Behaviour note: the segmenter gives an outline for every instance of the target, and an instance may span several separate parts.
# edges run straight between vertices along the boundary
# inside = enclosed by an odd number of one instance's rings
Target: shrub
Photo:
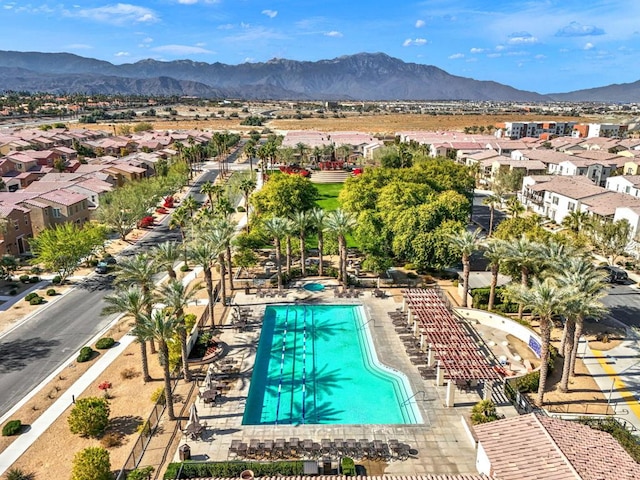
[[[178,470],[183,469],[180,478],[204,478],[208,477],[227,478],[238,478],[243,470],[252,470],[256,477],[268,476],[272,477],[279,476],[299,476],[303,475],[303,461],[278,461],[266,463],[245,462],[241,461],[221,462],[195,462],[188,461],[180,463],[173,463],[169,464],[164,475],[164,479],[171,479],[178,478]]]
[[[29,280],[30,283],[38,283],[40,280],[41,279],[37,276],[31,276]]]
[[[74,455],[72,474],[71,480],[112,480],[113,476],[111,472],[111,468],[109,452],[105,449],[101,447],[89,447],[77,453]]]
[[[87,346],[83,347],[82,347],[77,358],[77,363],[82,363],[91,360],[93,356],[94,352],[94,351],[91,347]]]
[[[145,467],[140,467],[131,471],[127,475],[126,480],[149,480],[155,468],[151,466],[147,466]]]
[[[133,368],[126,368],[120,372],[121,378],[124,380],[132,379],[138,376],[140,374]]]
[[[19,278],[20,282],[25,283],[29,283],[30,279],[30,276],[28,275],[21,275]]]
[[[236,210],[236,211],[241,213],[246,212],[246,208],[243,206],[238,206]]]
[[[120,435],[114,432],[111,432],[106,434],[101,438],[100,443],[104,448],[111,448],[120,446],[122,443],[122,439]]]
[[[39,305],[43,303],[44,303],[44,299],[41,297],[37,295],[34,297],[29,301],[30,305]]]
[[[47,290],[46,293],[47,296],[53,296],[57,295],[57,293],[55,289],[51,288]]]
[[[612,435],[616,440],[624,449],[636,462],[640,463],[640,444],[633,434],[624,427],[619,421],[614,418],[596,418],[585,417],[578,419],[579,422],[594,429],[606,432]]]
[[[51,281],[53,283],[51,284],[57,285],[61,283],[61,276],[59,275],[57,275],[53,277]]]
[[[6,480],[34,480],[36,475],[32,472],[26,472],[21,469],[17,468],[12,468],[7,471]]]
[[[71,433],[78,434],[87,437],[98,437],[103,434],[108,425],[109,420],[110,408],[106,399],[95,397],[86,398],[77,400],[69,415],[68,422]]]
[[[534,372],[530,372],[516,380],[516,388],[519,392],[524,393],[537,392],[539,385],[540,375],[538,370]]]
[[[151,426],[149,422],[150,421],[145,421],[137,426],[136,431],[138,433],[147,437],[151,435]]]
[[[490,400],[482,400],[477,403],[473,406],[471,413],[471,423],[474,425],[491,422],[499,419],[494,402]]]
[[[11,436],[18,435],[22,429],[22,425],[21,420],[11,420],[5,424],[2,429],[2,436]]]
[[[38,297],[39,296],[36,292],[32,292],[28,294],[24,297],[24,298],[25,301],[29,302],[34,298]]]
[[[114,338],[108,337],[103,337],[98,340],[94,346],[98,349],[108,349],[114,346],[115,342]]]
[[[161,404],[165,403],[164,387],[160,387],[154,391],[151,396],[151,400],[155,403],[161,403]]]
[[[353,459],[349,457],[343,457],[341,461],[341,471],[343,475],[348,476],[355,476],[356,472],[355,465],[355,463]]]
[[[180,268],[181,273],[182,272],[186,272],[190,270],[189,266],[186,264],[182,264]]]

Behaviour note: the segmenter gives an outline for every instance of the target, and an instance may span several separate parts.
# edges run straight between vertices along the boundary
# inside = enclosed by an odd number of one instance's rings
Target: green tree
[[[134,325],[141,324],[144,315],[148,312],[151,299],[139,284],[134,284],[125,289],[120,288],[113,294],[105,296],[104,300],[106,304],[102,311],[102,315],[107,315],[116,313],[120,313],[130,317],[134,320]],[[140,345],[141,351],[141,359],[143,378],[145,383],[151,381],[148,364],[148,358],[146,344],[147,338],[137,337],[136,339]]]
[[[90,397],[76,400],[75,404],[70,413],[68,419],[68,423],[71,433],[78,434],[87,437],[98,437],[103,434],[107,427],[109,422],[110,407],[107,400],[103,398],[93,397]]]
[[[539,406],[544,405],[544,396],[549,369],[549,352],[551,339],[552,321],[553,316],[563,312],[566,301],[570,299],[572,292],[567,288],[558,286],[553,279],[548,278],[542,281],[535,277],[530,288],[522,285],[512,284],[507,287],[507,296],[512,299],[522,304],[527,308],[531,310],[532,314],[538,318],[540,327],[540,334],[542,342],[540,357],[540,376],[538,392],[535,403]]]
[[[311,213],[303,211],[295,211],[291,217],[293,229],[298,235],[300,251],[301,273],[304,278],[306,275],[306,241],[307,231],[310,227],[312,222]]]
[[[486,400],[482,400],[477,403],[472,407],[471,416],[471,421],[473,425],[488,423],[499,419],[495,403],[492,400],[488,399]]]
[[[185,320],[185,309],[194,298],[197,292],[201,288],[199,284],[189,286],[185,286],[182,282],[170,279],[168,282],[160,286],[157,290],[157,294],[176,319],[176,323],[181,345],[182,368],[185,382],[191,382],[191,374],[188,362],[187,339],[187,334]]]
[[[171,383],[171,378],[169,362],[169,353],[168,342],[172,341],[177,329],[178,319],[174,316],[166,314],[164,310],[159,309],[154,311],[152,315],[146,315],[142,318],[141,322],[134,327],[134,335],[153,339],[159,344],[159,361],[163,369],[165,399],[165,403],[169,420],[175,420],[173,400],[173,395],[165,393],[172,392]]]
[[[562,221],[562,225],[570,230],[575,233],[580,233],[584,228],[588,226],[589,222],[589,216],[586,211],[572,210],[568,215],[564,217]]]
[[[167,241],[156,245],[151,251],[151,256],[158,268],[164,268],[171,279],[176,279],[177,275],[174,266],[179,259],[181,254],[180,247],[177,242]]]
[[[73,460],[71,480],[113,480],[113,476],[111,472],[110,454],[107,450],[101,447],[88,447],[76,453]]]
[[[347,271],[347,251],[346,236],[352,232],[356,225],[356,219],[354,215],[341,209],[337,209],[329,213],[327,217],[327,229],[338,238],[339,262],[339,273],[338,280],[342,282],[343,286],[346,287],[348,282]]]
[[[506,247],[504,241],[496,238],[489,238],[483,243],[481,248],[483,252],[484,257],[489,260],[489,268],[491,272],[491,282],[487,310],[492,312],[494,305],[497,285],[500,267],[500,265],[506,255]]]
[[[246,219],[246,231],[249,232],[250,197],[251,192],[255,190],[257,183],[251,178],[241,180],[239,185],[239,189],[243,194],[244,199],[245,203]]]
[[[483,204],[489,207],[490,213],[490,218],[488,234],[489,238],[492,234],[493,230],[494,218],[495,208],[501,204],[501,198],[495,195],[489,195],[483,199]]]
[[[480,236],[482,229],[478,228],[474,232],[470,232],[467,230],[449,236],[450,245],[462,256],[463,274],[463,290],[462,307],[467,307],[467,300],[469,289],[470,263],[470,258],[473,253],[479,249],[480,241]]]
[[[291,215],[295,210],[310,210],[315,206],[315,202],[318,196],[318,189],[307,179],[297,175],[274,175],[259,191],[251,194],[251,202],[258,214],[265,215],[286,217]]]
[[[191,218],[188,210],[181,205],[181,206],[175,209],[172,215],[168,225],[170,229],[178,229],[180,233],[182,240],[183,252],[185,265],[188,265],[187,238],[187,232],[186,230]]]
[[[631,238],[631,227],[629,223],[626,219],[613,222],[607,220],[600,222],[595,222],[590,230],[590,234],[593,245],[597,248],[599,252],[607,258],[610,265],[614,265],[618,257],[623,255],[628,244]]]
[[[117,232],[122,240],[125,240],[127,235],[135,228],[140,220],[147,214],[149,207],[147,202],[141,200],[140,194],[137,189],[128,185],[126,185],[116,190],[109,192],[102,197],[100,201],[100,205],[97,211],[97,216],[98,220]]]
[[[215,326],[215,320],[214,316],[215,306],[215,300],[212,269],[218,259],[218,255],[223,246],[221,245],[214,245],[211,240],[207,238],[203,239],[197,238],[192,244],[190,248],[190,256],[195,263],[203,268],[203,271],[208,298],[208,303],[207,307],[209,312],[209,316],[212,326]]]
[[[322,209],[317,207],[310,211],[311,226],[314,228],[317,237],[318,251],[318,276],[324,276],[324,267],[323,263],[324,251],[324,233],[327,229],[326,220],[326,212]]]
[[[288,221],[286,218],[278,217],[272,217],[264,222],[264,228],[266,233],[273,241],[275,249],[277,274],[277,284],[278,290],[281,290],[283,285],[282,278],[281,244],[282,239],[286,237],[288,229]]]
[[[519,201],[516,196],[512,196],[507,200],[506,205],[506,210],[509,216],[516,218],[525,211],[525,207]]]
[[[64,223],[44,230],[36,237],[29,240],[32,251],[36,257],[35,261],[44,265],[46,269],[58,273],[63,281],[77,269],[82,259],[91,255],[97,247],[102,246],[106,237],[106,233],[103,227],[97,224],[91,223],[80,226],[74,223]]]
[[[530,276],[536,273],[543,263],[544,259],[541,255],[543,248],[541,244],[532,241],[524,235],[519,238],[506,244],[504,263],[508,266],[515,270],[519,270],[521,277],[521,286],[525,289],[529,284]],[[518,318],[522,319],[525,306],[525,303],[520,302],[518,313]]]

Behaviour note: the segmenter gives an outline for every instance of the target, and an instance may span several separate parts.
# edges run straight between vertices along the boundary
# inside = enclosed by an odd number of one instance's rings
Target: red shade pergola
[[[445,371],[445,377],[453,381],[490,380],[501,380],[501,376],[487,358],[483,355],[475,341],[465,330],[443,299],[439,290],[432,289],[408,289],[404,291],[404,295],[406,303],[413,316],[413,320],[417,322],[418,332],[425,336],[427,343],[435,351],[436,357]]]

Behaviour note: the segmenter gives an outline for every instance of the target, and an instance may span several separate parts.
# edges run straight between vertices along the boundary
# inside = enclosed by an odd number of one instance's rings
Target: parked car
[[[600,268],[606,273],[606,280],[610,283],[616,283],[620,284],[622,283],[626,283],[629,277],[626,271],[618,267],[606,265]]]
[[[95,269],[95,272],[101,274],[106,274],[108,271],[108,265],[106,262],[102,261],[100,261],[97,265]]]

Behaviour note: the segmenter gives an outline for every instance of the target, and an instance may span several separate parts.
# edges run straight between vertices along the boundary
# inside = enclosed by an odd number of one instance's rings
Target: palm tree
[[[182,202],[181,207],[187,210],[191,219],[193,218],[195,212],[200,206],[199,204],[193,196],[187,196]]]
[[[568,389],[569,378],[574,375],[575,363],[577,355],[577,349],[582,332],[584,319],[588,317],[598,318],[604,314],[605,309],[600,300],[605,294],[605,283],[602,273],[586,258],[574,257],[565,262],[561,272],[557,277],[558,284],[564,287],[573,289],[573,296],[566,302],[564,314],[566,318],[560,351],[564,358],[563,372],[560,389],[565,393]]]
[[[134,284],[125,289],[119,289],[113,294],[105,296],[104,301],[108,304],[102,309],[101,315],[107,315],[117,313],[132,317],[136,326],[141,324],[151,302],[149,295],[137,284]],[[142,370],[144,382],[149,382],[152,380],[149,372],[147,351],[146,344],[147,337],[143,336],[136,336],[136,340],[139,342],[141,350],[141,358]]]
[[[206,239],[197,239],[192,245],[190,249],[190,255],[193,261],[198,265],[202,266],[203,270],[208,298],[208,309],[211,325],[215,326],[214,314],[215,304],[212,269],[218,258],[219,249]]]
[[[492,275],[487,310],[492,312],[495,302],[495,297],[499,273],[500,263],[504,260],[506,248],[503,240],[491,238],[486,240],[482,246],[483,254],[489,261],[489,267]]]
[[[157,291],[158,296],[166,306],[170,309],[172,314],[177,320],[177,329],[179,334],[181,345],[182,366],[185,382],[191,382],[191,374],[188,363],[187,340],[187,336],[184,311],[187,306],[194,298],[197,292],[200,288],[200,285],[186,286],[181,282],[176,280],[171,280],[167,283],[162,285]]]
[[[564,217],[562,221],[562,225],[570,230],[575,233],[579,233],[588,225],[589,221],[589,216],[587,212],[583,211],[573,210],[568,215]]]
[[[324,237],[324,232],[327,228],[326,223],[327,216],[324,210],[320,208],[314,208],[311,212],[311,217],[312,225],[316,230],[318,245],[318,275],[323,277],[324,273],[323,259]]]
[[[226,261],[226,267],[225,269],[229,276],[229,281],[230,289],[234,290],[233,274],[232,253],[231,244],[237,230],[237,223],[226,217],[217,220],[213,228],[218,231],[217,237],[223,245]]]
[[[256,187],[256,181],[251,178],[246,178],[241,181],[239,185],[239,189],[243,194],[245,202],[246,220],[246,228],[247,234],[249,231],[249,210],[250,206],[249,202],[251,193]]]
[[[518,218],[520,214],[525,211],[525,207],[519,201],[516,196],[512,196],[507,200],[506,204],[506,208],[507,212],[510,216],[514,218]]]
[[[173,401],[171,386],[171,377],[169,367],[169,355],[168,342],[172,340],[175,333],[178,320],[172,316],[167,316],[163,310],[155,310],[152,315],[145,315],[140,319],[140,323],[135,326],[133,332],[137,337],[153,339],[158,342],[160,352],[159,359],[160,363],[163,368],[165,401],[169,420],[175,420]]]
[[[520,270],[521,274],[521,283],[524,289],[528,286],[530,275],[533,274],[543,261],[543,259],[540,254],[542,250],[542,246],[536,242],[531,241],[524,235],[517,239],[504,244],[506,245],[504,262]],[[518,313],[518,318],[522,320],[524,309],[524,304],[520,302]]]
[[[179,259],[181,254],[179,246],[177,242],[167,241],[156,246],[151,250],[151,254],[154,259],[157,266],[166,270],[171,279],[176,279],[177,275],[174,266]]]
[[[480,236],[482,229],[478,228],[473,233],[466,230],[458,234],[452,234],[448,236],[449,244],[459,251],[462,257],[463,271],[463,288],[462,307],[467,307],[468,303],[467,299],[469,291],[470,261],[470,258],[473,253],[479,249]]]
[[[253,164],[253,160],[256,156],[257,153],[256,148],[256,143],[251,140],[245,144],[244,148],[244,152],[245,156],[249,159],[250,165],[250,178],[253,179],[254,177]]]
[[[337,236],[339,251],[339,276],[338,280],[342,282],[344,288],[346,288],[348,282],[347,271],[347,250],[346,237],[356,227],[356,218],[352,214],[341,209],[334,210],[327,217],[327,229]]]
[[[553,316],[563,311],[566,301],[570,298],[572,291],[565,287],[559,287],[553,279],[547,277],[544,281],[534,278],[530,288],[512,283],[507,289],[507,295],[527,307],[535,315],[539,318],[540,328],[540,333],[542,341],[540,357],[541,364],[539,372],[539,387],[535,403],[541,407],[544,402],[544,396],[549,366],[549,350],[551,338],[552,320]]]
[[[153,258],[147,253],[140,253],[131,258],[120,261],[117,266],[117,273],[114,282],[116,286],[124,286],[139,285],[145,296],[149,301],[146,306],[146,313],[150,316],[152,309],[152,305],[151,296],[154,285],[154,276],[158,271],[158,267]],[[152,340],[150,344],[151,353],[156,353],[155,345]]]
[[[190,220],[190,216],[188,211],[182,204],[180,207],[176,208],[171,216],[170,220],[168,225],[169,229],[173,229],[178,228],[180,232],[182,240],[183,248],[183,252],[185,265],[188,265],[188,257],[186,242],[186,228]]]
[[[304,166],[305,162],[305,155],[309,149],[309,147],[305,144],[301,142],[300,142],[295,145],[295,150],[297,151],[299,158],[299,162],[301,166]]]
[[[295,233],[294,224],[290,219],[286,219],[287,233],[285,238],[286,244],[286,270],[288,275],[291,271],[292,265],[292,237]]]
[[[216,191],[217,191],[217,186],[215,185],[210,181],[205,181],[200,188],[200,193],[203,194],[207,195],[209,201],[209,205],[213,205],[213,196]]]
[[[490,218],[488,234],[489,238],[491,236],[493,231],[494,217],[495,208],[501,204],[501,198],[496,195],[489,195],[483,199],[483,204],[489,207],[490,213]]]
[[[288,223],[287,219],[280,217],[272,217],[264,222],[264,229],[268,236],[273,239],[275,250],[277,274],[277,282],[278,290],[282,290],[282,279],[281,244],[282,239],[287,235],[288,227]]]
[[[301,260],[301,273],[303,277],[306,277],[306,247],[305,242],[307,229],[311,226],[312,220],[310,213],[303,211],[297,211],[293,213],[291,220],[294,230],[298,232]]]

